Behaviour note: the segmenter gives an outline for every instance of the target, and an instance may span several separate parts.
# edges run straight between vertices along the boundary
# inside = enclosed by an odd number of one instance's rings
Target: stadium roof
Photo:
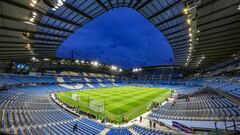
[[[103,13],[114,8],[123,7],[133,8],[139,12],[162,32],[168,40],[173,50],[176,65],[187,65],[192,67],[201,66],[206,66],[224,59],[230,58],[235,54],[240,52],[240,11],[238,10],[239,0],[179,0],[66,0],[55,12],[46,2],[57,0],[0,0],[1,11],[0,36],[0,60],[13,60],[28,61],[33,56],[40,58],[55,58],[57,49],[60,44],[76,30]],[[189,11],[183,11],[186,7]]]

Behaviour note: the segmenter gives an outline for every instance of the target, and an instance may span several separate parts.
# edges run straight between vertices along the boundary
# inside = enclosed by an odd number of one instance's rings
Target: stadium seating
[[[126,128],[113,128],[109,130],[106,134],[107,135],[132,135],[132,133]]]
[[[132,129],[138,133],[140,135],[167,135],[176,134],[180,134],[178,133],[170,132],[166,130],[158,130],[150,129],[142,127],[135,125],[134,126],[133,124]]]
[[[192,94],[207,86],[218,90],[226,92],[240,98],[239,77],[222,77],[222,76],[206,78],[182,79],[176,79],[181,73],[177,74],[173,79],[162,80],[145,78],[146,79],[137,79],[127,82],[122,78],[110,78],[109,76],[102,74],[95,74],[85,73],[80,76],[61,76],[63,81],[60,85],[55,83],[59,80],[52,76],[33,76],[9,74],[0,74],[0,78],[1,84],[13,85],[13,87],[6,91],[0,91],[0,127],[1,131],[15,133],[22,135],[29,134],[37,135],[46,134],[74,134],[72,130],[73,125],[77,123],[78,127],[77,134],[99,134],[109,127],[86,118],[79,118],[63,110],[50,99],[49,93],[53,92],[66,91],[78,89],[83,90],[106,87],[115,87],[119,86],[132,85],[144,87],[154,87],[174,89],[179,94],[191,95],[190,99],[187,103],[185,98],[178,98],[173,101],[169,101],[165,104],[152,112],[149,116],[149,118],[157,120],[161,119],[182,120],[206,120],[210,121],[216,119],[221,120],[225,119],[230,120],[234,117],[238,122],[240,119],[240,108],[225,97],[213,93],[211,94]],[[141,135],[150,134],[175,134],[171,131],[149,129],[135,125],[127,128],[111,128],[105,133],[108,135],[117,135],[124,134],[128,135],[133,134],[132,130]],[[36,84],[31,86],[27,85],[19,86],[14,86],[16,84],[30,84],[32,83],[48,83],[44,85]]]
[[[230,77],[232,78],[226,77],[213,77],[211,78],[210,78],[204,82],[206,85],[215,89],[216,89],[226,92],[235,96],[239,98],[240,98],[240,83],[239,85],[240,78],[238,77]]]
[[[149,115],[149,117],[151,117],[157,119],[170,119],[189,120],[211,120],[218,119],[223,120],[224,118],[227,120],[232,120],[233,116],[236,120],[240,120],[240,108],[229,100],[225,98],[218,95],[205,93],[207,94],[196,95],[191,97],[190,96],[190,101],[187,102],[185,98],[183,99],[178,99],[173,102],[168,102],[164,105]]]

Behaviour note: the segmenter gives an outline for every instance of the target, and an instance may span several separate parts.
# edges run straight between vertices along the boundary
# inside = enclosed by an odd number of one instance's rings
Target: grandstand
[[[73,135],[77,134],[92,135],[138,135],[217,134],[240,134],[240,42],[239,38],[240,26],[240,0],[235,0],[0,0],[0,128],[0,134],[37,135]],[[124,68],[124,65],[117,65],[112,61],[101,61],[103,57],[84,58],[80,55],[75,57],[74,48],[70,57],[62,58],[56,55],[57,49],[68,39],[89,22],[93,22],[101,15],[119,8],[126,7],[136,11],[161,32],[172,50],[173,58],[163,64],[155,65],[139,64],[130,68]],[[118,55],[130,62],[135,61],[122,55]],[[120,46],[112,45],[112,49]],[[141,48],[134,48],[134,50],[141,50]],[[145,48],[150,48],[144,43]],[[118,54],[123,54],[120,49]],[[146,54],[143,50],[142,55]]]

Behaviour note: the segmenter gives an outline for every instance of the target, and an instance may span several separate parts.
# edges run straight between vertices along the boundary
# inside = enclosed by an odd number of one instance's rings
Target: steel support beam
[[[185,14],[181,13],[176,16],[171,17],[155,25],[157,27],[165,23],[173,20],[180,17],[185,16],[183,15]]]
[[[107,11],[108,11],[108,8],[99,0],[95,0],[99,5]]]
[[[0,26],[0,29],[12,31],[23,32],[24,33],[25,32],[34,34],[38,34],[48,36],[50,36],[62,38],[67,38],[67,36],[63,36],[55,34],[46,33],[42,32],[34,31],[21,29],[9,27],[6,27]]]
[[[167,7],[154,14],[147,19],[149,20],[167,11],[168,11],[168,10],[173,8],[183,2],[180,0],[178,0],[174,2]],[[139,1],[140,1],[141,0],[139,0]]]
[[[146,1],[135,10],[139,10],[147,5],[153,1],[154,0],[148,0]]]
[[[43,27],[55,30],[60,31],[71,33],[72,33],[74,32],[66,29],[65,29],[57,27],[50,25],[45,24],[36,22],[32,22],[34,23],[27,21],[29,20],[21,19],[17,18],[3,15],[1,15],[0,18],[1,18],[17,22],[27,24],[31,25],[30,24]],[[26,23],[27,22],[29,23]]]
[[[32,11],[34,11],[43,16],[47,16],[47,17],[51,18],[67,23],[80,27],[81,27],[81,25],[74,22],[68,20],[64,18],[62,18],[58,16],[51,14],[47,12],[48,13],[43,12],[40,10],[36,9],[32,7],[27,6],[12,0],[1,0],[5,3],[7,3],[14,6],[27,10]]]
[[[92,17],[87,14],[86,14],[82,11],[75,7],[70,4],[69,5],[66,1],[64,4],[65,7],[83,16],[91,20],[94,19]]]

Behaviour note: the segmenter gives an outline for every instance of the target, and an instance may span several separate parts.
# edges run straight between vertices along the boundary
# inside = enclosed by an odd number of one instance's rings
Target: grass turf
[[[148,105],[152,103],[153,101],[157,101],[161,102],[165,100],[166,98],[170,96],[171,92],[171,90],[164,88],[149,88],[130,86],[122,86],[124,87],[105,88],[101,88],[90,90],[83,90],[71,92],[61,92],[56,94],[56,95],[60,100],[69,105],[74,106],[80,107],[80,109],[86,112],[96,115],[97,113],[92,110],[88,107],[89,105],[89,100],[93,100],[91,99],[97,100],[103,102],[105,106],[104,109],[105,109],[104,113],[98,114],[99,119],[100,118],[107,118],[115,123],[121,123],[123,115],[126,119],[130,120],[142,114],[147,111],[147,109]],[[80,99],[76,99],[72,98],[73,93],[74,94],[80,95]]]

